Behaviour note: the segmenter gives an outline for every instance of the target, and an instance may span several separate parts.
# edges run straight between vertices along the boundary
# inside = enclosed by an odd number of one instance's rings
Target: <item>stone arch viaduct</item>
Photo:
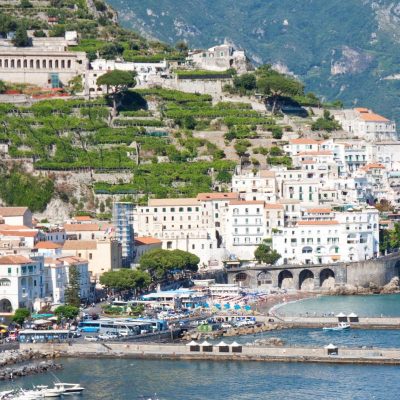
[[[228,279],[228,283],[240,283],[244,286],[254,288],[259,288],[276,287],[288,289],[307,290],[320,290],[332,288],[339,286],[349,285],[367,287],[372,283],[378,286],[383,286],[388,283],[395,277],[400,277],[400,253],[394,253],[386,256],[361,262],[305,265],[286,265],[274,266],[258,265],[250,267],[242,266],[227,266],[226,269]]]

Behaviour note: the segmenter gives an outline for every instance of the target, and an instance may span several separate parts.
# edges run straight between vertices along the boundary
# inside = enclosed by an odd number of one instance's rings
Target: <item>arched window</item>
[[[30,68],[34,68],[34,60],[31,59],[29,65],[30,63],[29,67],[30,65]]]
[[[49,60],[49,68],[53,68],[53,61],[51,60]]]
[[[13,59],[11,59],[11,68],[15,68],[15,60]]]
[[[47,68],[47,63],[45,59],[43,60],[42,61],[42,68],[45,68],[43,69]]]
[[[27,68],[27,61],[25,58],[23,61],[23,68]]]
[[[21,68],[21,61],[19,58],[17,61],[17,68]]]
[[[1,279],[0,280],[0,286],[11,286],[11,281],[9,279],[5,278]]]
[[[5,68],[8,68],[9,64],[9,62],[7,58],[5,61],[5,66],[4,64]]]
[[[55,60],[55,68],[58,69],[59,68],[59,64],[58,60]]]
[[[40,60],[36,60],[36,69],[40,69]]]
[[[67,66],[70,70],[71,66],[71,60],[68,60],[67,65]]]
[[[61,60],[61,68],[63,68],[64,70],[65,66],[65,61],[63,60]]]

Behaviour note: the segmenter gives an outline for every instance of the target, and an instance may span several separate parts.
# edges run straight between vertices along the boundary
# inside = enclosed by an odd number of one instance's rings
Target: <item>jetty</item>
[[[362,348],[342,348],[331,344],[322,348],[302,347],[275,347],[247,346],[236,343],[225,343],[213,344],[206,342],[193,342],[185,344],[168,344],[108,343],[73,343],[21,344],[21,349],[27,349],[45,354],[51,357],[114,358],[123,358],[183,360],[232,361],[294,362],[321,363],[352,364],[361,364],[400,365],[400,349]]]

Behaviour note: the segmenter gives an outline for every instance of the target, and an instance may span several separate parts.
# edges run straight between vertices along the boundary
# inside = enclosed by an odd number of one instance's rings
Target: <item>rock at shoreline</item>
[[[62,369],[62,365],[55,363],[51,361],[43,361],[39,363],[30,364],[22,366],[16,366],[12,368],[5,368],[0,371],[0,380],[12,380],[18,377],[21,377],[29,375],[43,373],[52,370],[58,370]]]
[[[382,288],[381,293],[384,294],[388,294],[398,292],[400,289],[400,281],[399,277],[393,277],[390,282]]]

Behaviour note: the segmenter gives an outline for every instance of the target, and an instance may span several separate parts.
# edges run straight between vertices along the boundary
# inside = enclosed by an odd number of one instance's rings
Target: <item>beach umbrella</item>
[[[35,325],[40,325],[51,324],[51,321],[46,320],[42,319],[37,319],[39,320],[36,320],[32,323]]]
[[[240,310],[241,308],[241,306],[237,304],[235,304],[234,307],[235,310]]]
[[[209,304],[208,303],[204,303],[204,308],[209,308]]]
[[[229,303],[225,303],[227,304],[224,304],[224,308],[226,309],[230,309],[231,307]]]
[[[221,304],[217,303],[213,305],[218,309],[221,310]]]
[[[249,305],[245,305],[244,308],[246,311],[250,311],[251,310],[251,306]]]

